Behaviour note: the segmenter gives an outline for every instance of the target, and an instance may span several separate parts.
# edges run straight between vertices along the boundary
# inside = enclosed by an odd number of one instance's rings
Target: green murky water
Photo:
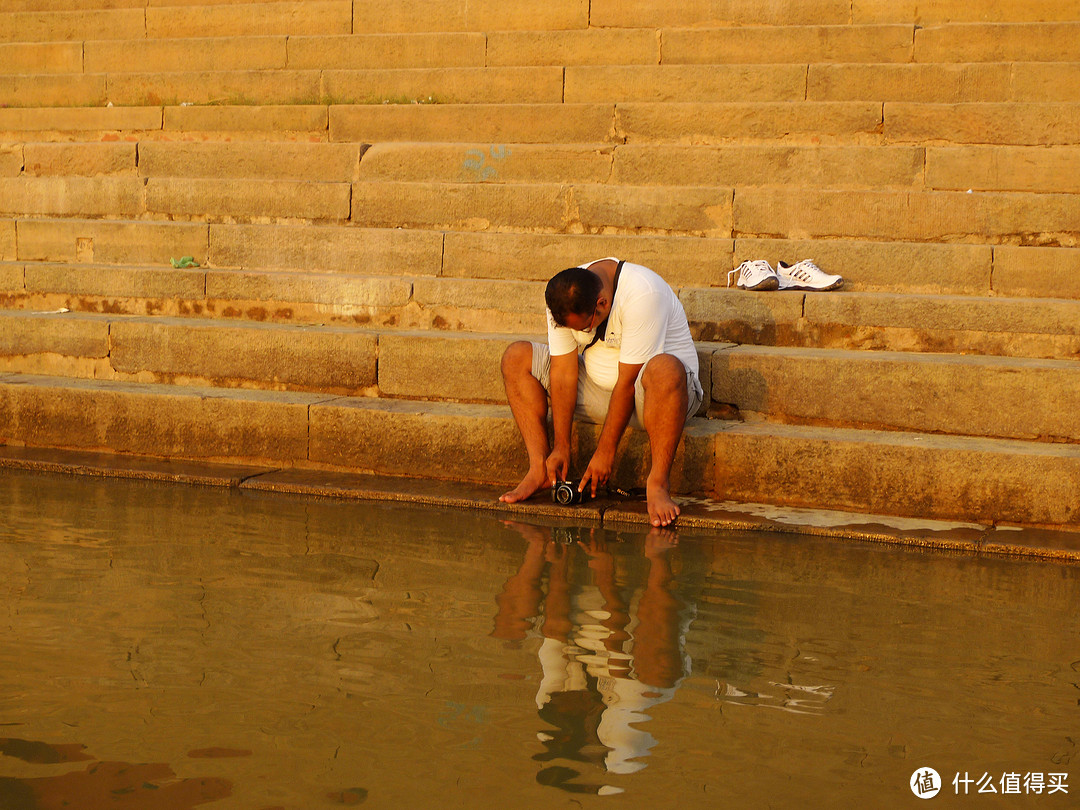
[[[139,483],[0,471],[0,808],[180,808],[487,807],[922,807],[909,783],[931,767],[940,775],[939,807],[1072,807],[1080,794],[1080,626],[1080,567],[1043,562],[988,559],[768,534],[670,535],[506,523],[498,516]]]

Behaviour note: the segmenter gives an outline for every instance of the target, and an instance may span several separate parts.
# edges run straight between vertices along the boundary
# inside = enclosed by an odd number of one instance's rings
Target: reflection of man
[[[578,487],[595,495],[597,486],[608,484],[619,443],[628,425],[645,429],[650,440],[651,464],[646,486],[648,510],[653,527],[668,526],[681,511],[670,495],[670,471],[686,420],[697,410],[704,396],[698,376],[698,360],[683,307],[669,285],[657,274],[643,266],[608,258],[559,272],[547,284],[548,345],[518,341],[508,348],[501,363],[508,399],[529,455],[529,470],[517,487],[501,497],[502,502],[519,502],[568,475],[573,416],[603,425],[596,448]],[[546,422],[550,395],[554,443],[549,447]]]
[[[628,774],[646,767],[641,760],[657,742],[650,734],[633,725],[649,720],[646,710],[670,699],[689,670],[681,652],[681,642],[688,625],[683,604],[671,591],[672,576],[667,554],[674,542],[674,533],[656,529],[647,537],[645,551],[650,564],[644,588],[634,609],[616,585],[615,561],[598,531],[578,545],[587,554],[593,587],[572,587],[570,564],[576,548],[555,543],[548,529],[512,523],[528,541],[524,562],[496,600],[499,608],[492,636],[516,641],[527,637],[537,616],[542,639],[538,655],[544,675],[536,697],[538,713],[552,727],[538,734],[546,750],[534,758],[547,763],[556,760],[593,763],[609,773]],[[564,765],[551,764],[538,774],[538,781],[572,792],[613,793],[621,790],[608,785],[590,785],[572,782],[579,772]],[[542,588],[545,569],[547,573],[547,592]]]

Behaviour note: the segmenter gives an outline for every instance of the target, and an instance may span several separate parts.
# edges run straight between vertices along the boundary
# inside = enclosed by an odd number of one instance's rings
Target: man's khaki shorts
[[[575,417],[583,421],[602,425],[606,417],[610,401],[611,391],[600,386],[591,379],[586,372],[583,354],[578,354],[578,387]],[[532,374],[550,395],[550,352],[546,343],[532,342]],[[703,398],[702,387],[695,373],[687,368],[686,375],[688,399],[686,421],[697,412],[701,405]],[[630,419],[629,426],[643,430],[641,415],[644,411],[644,390],[640,373],[635,383],[635,407]]]

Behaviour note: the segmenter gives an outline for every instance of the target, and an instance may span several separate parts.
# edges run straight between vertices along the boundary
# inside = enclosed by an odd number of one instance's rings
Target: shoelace
[[[746,276],[750,270],[757,269],[764,273],[773,273],[771,266],[764,260],[745,261],[727,274],[728,277],[727,286],[730,287],[732,282],[732,276],[738,274],[742,277]]]

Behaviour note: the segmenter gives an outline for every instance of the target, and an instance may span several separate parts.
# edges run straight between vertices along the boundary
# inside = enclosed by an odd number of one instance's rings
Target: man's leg
[[[655,527],[668,526],[681,512],[670,493],[670,472],[685,423],[688,405],[687,370],[681,361],[672,355],[662,354],[651,359],[642,370],[642,386],[644,390],[644,406],[641,419],[650,440],[651,464],[647,480],[647,506],[651,524]]]
[[[502,373],[507,397],[517,425],[525,443],[529,461],[529,470],[516,488],[500,496],[500,502],[514,503],[527,499],[549,483],[545,463],[550,451],[547,429],[548,394],[532,372],[533,348],[529,341],[517,341],[507,348],[502,359]]]

